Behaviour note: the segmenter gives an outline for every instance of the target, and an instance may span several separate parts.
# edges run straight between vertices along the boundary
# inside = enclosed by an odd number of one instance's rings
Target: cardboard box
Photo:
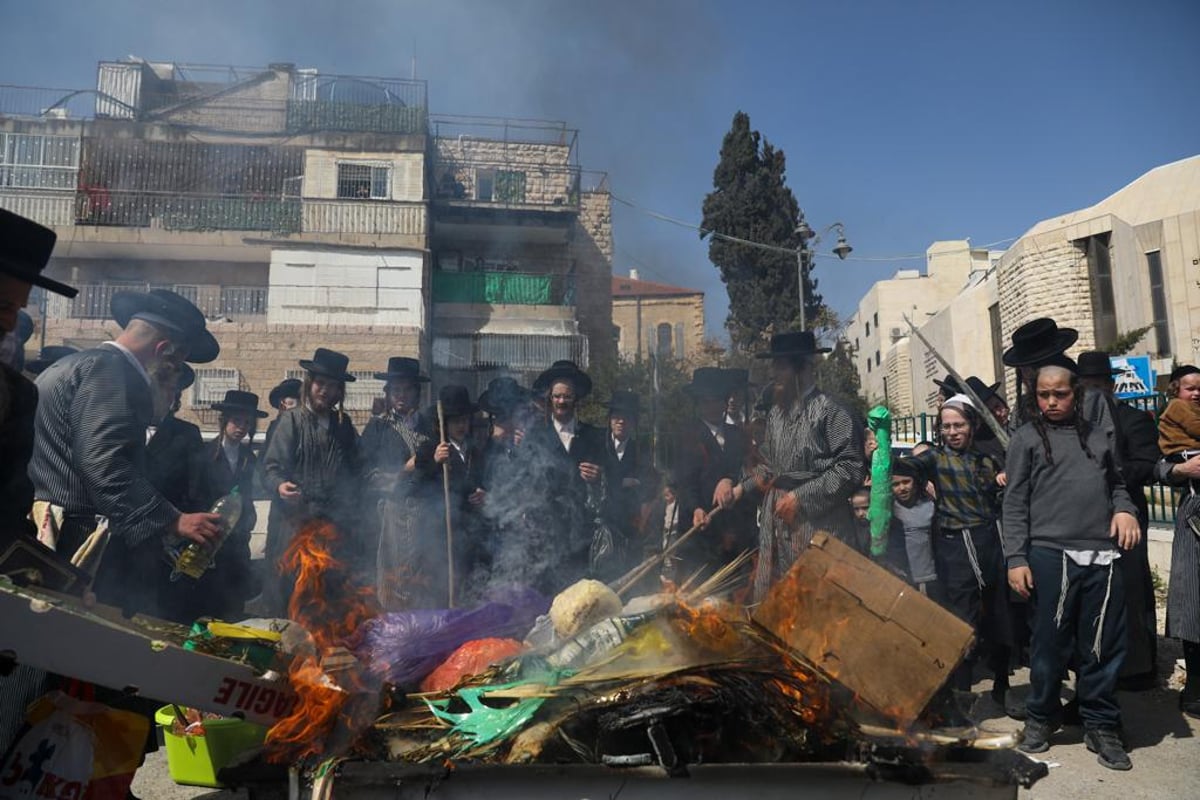
[[[6,580],[0,580],[0,650],[20,663],[167,703],[174,703],[270,726],[291,712],[297,700],[285,678],[271,682],[260,677],[247,665],[182,648],[175,644],[155,637],[152,631],[154,624],[171,625],[151,618],[122,619],[117,610],[103,605],[85,609],[73,597],[14,586]]]
[[[972,627],[901,580],[825,532],[818,532],[789,572],[772,589],[755,614],[755,620],[772,631],[818,669],[854,692],[860,701],[903,726],[911,725],[968,651],[973,641]]]

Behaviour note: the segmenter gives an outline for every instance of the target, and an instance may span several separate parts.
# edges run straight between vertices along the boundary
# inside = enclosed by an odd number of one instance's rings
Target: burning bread
[[[555,632],[560,639],[570,638],[600,621],[620,614],[622,607],[621,601],[613,590],[600,581],[586,579],[577,582],[558,594],[553,601],[549,613]]]

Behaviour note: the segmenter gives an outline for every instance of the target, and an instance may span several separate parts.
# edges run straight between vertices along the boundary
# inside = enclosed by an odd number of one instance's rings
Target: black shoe
[[[1085,732],[1084,742],[1089,751],[1097,754],[1099,763],[1109,769],[1124,771],[1130,770],[1133,766],[1117,731],[1110,729],[1090,729]]]
[[[1005,714],[1011,719],[1019,721],[1025,721],[1028,717],[1025,703],[1014,700],[1006,700],[1004,707]]]
[[[1055,729],[1052,725],[1034,720],[1027,720],[1024,728],[1018,749],[1026,753],[1041,753],[1046,751],[1050,748],[1049,738]]]

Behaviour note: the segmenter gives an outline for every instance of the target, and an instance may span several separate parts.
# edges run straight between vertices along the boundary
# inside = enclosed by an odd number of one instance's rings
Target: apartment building
[[[372,377],[392,354],[419,357],[438,382],[466,382],[475,392],[500,372],[525,380],[558,357],[582,362],[611,348],[611,212],[604,176],[582,171],[577,161],[577,132],[560,123],[429,116],[425,81],[327,74],[282,63],[256,69],[134,61],[100,63],[94,90],[0,87],[0,205],[55,228],[60,239],[48,272],[81,288],[74,301],[37,294],[28,309],[41,328],[30,342],[91,346],[117,331],[107,317],[111,293],[126,288],[172,287],[203,308],[223,349],[219,360],[199,369],[196,384],[185,398],[185,411],[206,426],[216,421],[208,406],[231,388],[250,389],[263,397],[319,345],[345,351],[359,380],[350,386],[347,407],[362,421],[382,388]]]

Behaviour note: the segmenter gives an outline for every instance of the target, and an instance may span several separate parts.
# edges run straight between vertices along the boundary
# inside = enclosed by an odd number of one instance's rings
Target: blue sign
[[[1123,399],[1144,396],[1155,392],[1154,376],[1149,356],[1118,356],[1110,358],[1111,368],[1117,372],[1114,376],[1115,388],[1115,397]]]

